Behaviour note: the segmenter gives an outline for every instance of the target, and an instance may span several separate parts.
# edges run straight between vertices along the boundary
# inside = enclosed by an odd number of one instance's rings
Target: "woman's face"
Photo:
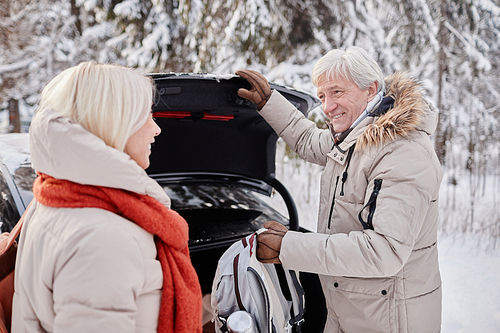
[[[150,165],[149,157],[151,153],[151,144],[155,141],[155,137],[160,134],[161,130],[155,122],[151,113],[147,120],[142,127],[130,136],[125,146],[124,151],[127,154],[140,166],[145,169]]]

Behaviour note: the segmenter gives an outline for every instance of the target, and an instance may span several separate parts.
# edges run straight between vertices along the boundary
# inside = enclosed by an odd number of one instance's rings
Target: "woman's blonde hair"
[[[38,110],[53,109],[73,122],[79,124],[88,131],[100,138],[108,145],[122,151],[129,137],[145,123],[150,112],[154,95],[152,79],[125,67],[107,64],[99,64],[93,61],[88,61],[67,69],[60,73],[49,82],[42,91]]]
[[[378,92],[385,91],[384,77],[381,69],[377,63],[369,56],[365,50],[359,47],[353,46],[345,50],[339,49],[335,49],[330,51],[319,60],[315,65],[312,72],[312,82],[317,88],[319,80],[325,75],[328,79],[333,79],[337,77],[353,81],[362,91],[366,90],[371,86],[374,81],[378,82]]]

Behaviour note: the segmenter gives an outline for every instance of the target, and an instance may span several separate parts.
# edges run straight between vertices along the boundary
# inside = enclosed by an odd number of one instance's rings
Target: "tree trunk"
[[[443,78],[446,72],[446,56],[445,51],[447,38],[446,33],[445,21],[446,17],[446,0],[441,0],[441,17],[438,34],[439,46],[438,71],[438,88],[437,105],[439,112],[438,122],[436,131],[435,150],[438,158],[441,164],[444,166],[446,154],[446,143],[448,134],[447,131],[449,130],[445,120],[446,118],[446,111],[443,104]]]
[[[19,101],[16,99],[10,99],[9,102],[9,112],[10,128],[10,132],[15,133],[20,133],[20,124],[19,105]]]
[[[77,6],[76,1],[77,0],[72,0],[70,1],[71,5],[71,14],[73,17],[74,15],[76,20],[75,23],[76,28],[80,36],[82,35],[82,26],[80,18],[80,8]]]

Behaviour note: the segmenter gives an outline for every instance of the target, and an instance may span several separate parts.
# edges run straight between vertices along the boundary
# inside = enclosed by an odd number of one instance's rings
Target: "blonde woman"
[[[188,250],[188,228],[185,220],[169,208],[171,202],[163,189],[143,171],[149,164],[150,146],[161,132],[151,115],[153,85],[150,79],[124,67],[86,62],[64,71],[49,82],[42,92],[39,107],[30,127],[30,145],[32,164],[38,175],[33,187],[35,202],[27,215],[21,235],[17,260],[12,332],[201,332],[201,292],[196,273],[190,261]]]

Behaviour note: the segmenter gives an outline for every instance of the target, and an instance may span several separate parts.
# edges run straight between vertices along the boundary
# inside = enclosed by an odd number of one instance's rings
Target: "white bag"
[[[300,332],[300,326],[303,322],[304,306],[304,292],[295,271],[282,269],[281,265],[267,264],[260,263],[256,258],[257,234],[267,229],[263,229],[233,244],[220,258],[213,284],[211,297],[212,307],[215,313],[214,319],[217,332],[227,333],[226,321],[231,313],[242,310],[248,312],[252,317],[259,333],[290,333],[295,326],[295,332]]]

